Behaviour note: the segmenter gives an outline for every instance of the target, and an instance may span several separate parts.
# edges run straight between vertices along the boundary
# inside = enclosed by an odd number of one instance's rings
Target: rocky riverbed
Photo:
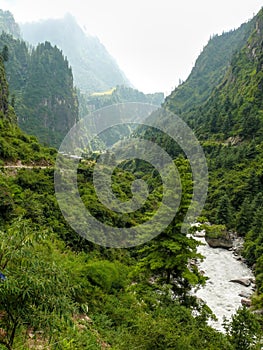
[[[234,250],[232,251],[220,248],[211,248],[206,242],[204,237],[194,237],[204,244],[198,248],[198,252],[202,254],[205,258],[203,262],[199,262],[198,265],[199,269],[209,278],[205,286],[196,292],[197,297],[206,302],[218,319],[217,321],[211,321],[212,326],[217,329],[223,331],[223,318],[231,319],[231,317],[239,307],[246,303],[250,303],[249,297],[253,293],[254,283],[254,277],[252,272],[244,263]]]

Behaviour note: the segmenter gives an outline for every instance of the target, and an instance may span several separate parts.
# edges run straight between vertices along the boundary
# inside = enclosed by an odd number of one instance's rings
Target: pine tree
[[[7,62],[9,58],[9,51],[7,45],[3,45],[5,46],[3,47],[1,55],[4,62]]]
[[[247,234],[250,228],[253,219],[252,215],[254,214],[251,211],[251,206],[250,202],[248,198],[245,198],[245,200],[243,202],[239,212],[237,216],[236,228],[238,233],[243,235]]]
[[[194,239],[189,237],[181,231],[183,221],[190,204],[190,194],[192,190],[192,181],[187,176],[189,170],[185,166],[185,160],[181,159],[177,161],[185,173],[181,179],[183,190],[180,207],[172,223],[157,237],[145,245],[140,251],[142,258],[139,264],[139,268],[157,279],[158,283],[162,286],[169,285],[175,296],[179,298],[183,303],[187,303],[190,289],[194,286],[204,283],[205,279],[200,274],[196,266],[189,264],[189,261],[196,259],[200,257],[196,250],[199,243]]]
[[[228,196],[226,194],[221,197],[221,198],[218,205],[216,217],[216,222],[217,224],[226,225],[227,228],[230,228],[232,224],[232,207]]]

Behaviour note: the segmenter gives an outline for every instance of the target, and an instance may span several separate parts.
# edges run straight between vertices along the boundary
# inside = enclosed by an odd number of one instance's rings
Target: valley
[[[263,343],[263,125],[263,8],[250,20],[230,32],[212,36],[198,58],[187,80],[181,83],[165,98],[162,92],[146,94],[133,87],[98,38],[87,35],[72,16],[18,25],[10,11],[0,10],[0,287],[0,350],[55,349],[170,350],[261,350]],[[196,237],[192,237],[190,223],[199,222]],[[131,127],[125,120],[144,120]],[[215,248],[209,247],[206,242],[214,243]]]

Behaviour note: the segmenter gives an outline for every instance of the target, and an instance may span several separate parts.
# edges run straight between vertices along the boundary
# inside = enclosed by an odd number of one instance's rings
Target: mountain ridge
[[[118,66],[116,62],[103,45],[98,38],[90,35],[88,36],[77,23],[72,15],[68,14],[64,18],[44,20],[40,22],[26,23],[20,25],[22,35],[30,44],[35,45],[40,42],[49,41],[60,48],[67,57],[72,68],[75,84],[79,89],[86,93],[91,93],[95,91],[104,91],[112,88],[118,85],[131,85],[130,83]]]
[[[255,16],[253,19],[243,24],[237,29],[222,33],[221,35],[213,35],[198,57],[192,70],[186,81],[180,85],[166,98],[165,105],[168,109],[172,109],[176,113],[184,115],[186,113],[192,108],[205,102],[214,89],[220,82],[227,70],[234,53],[242,48],[248,38],[255,23]]]

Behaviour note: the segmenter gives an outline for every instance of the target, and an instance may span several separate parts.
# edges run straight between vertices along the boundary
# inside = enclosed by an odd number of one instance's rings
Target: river
[[[199,269],[209,278],[207,281],[205,286],[200,289],[195,293],[197,297],[203,299],[216,316],[218,320],[209,322],[213,327],[221,331],[224,330],[222,323],[223,323],[223,318],[231,319],[231,315],[233,315],[238,308],[242,306],[241,301],[242,297],[238,296],[242,292],[244,292],[252,294],[252,286],[246,287],[240,284],[231,282],[229,281],[233,279],[248,278],[254,278],[252,271],[241,261],[237,260],[234,256],[232,251],[227,250],[220,248],[213,248],[209,247],[204,238],[195,238],[205,244],[198,247],[198,252],[200,253],[205,257],[204,261],[199,263]]]

